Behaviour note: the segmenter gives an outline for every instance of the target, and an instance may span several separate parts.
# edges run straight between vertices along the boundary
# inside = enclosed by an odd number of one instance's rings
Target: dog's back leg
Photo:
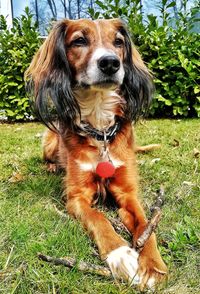
[[[47,163],[47,170],[51,172],[56,172],[59,168],[58,160],[59,144],[59,135],[55,132],[52,131],[48,129],[45,133],[43,137],[43,158]]]

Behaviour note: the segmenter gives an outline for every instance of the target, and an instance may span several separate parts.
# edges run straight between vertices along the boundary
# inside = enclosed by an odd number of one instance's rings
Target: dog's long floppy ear
[[[140,55],[132,43],[129,35],[124,25],[120,30],[123,35],[125,39],[125,54],[124,59],[125,75],[124,80],[122,86],[122,92],[126,101],[126,105],[125,114],[127,119],[132,121],[136,121],[140,116],[146,113],[149,107],[151,99],[153,94],[154,88],[151,75],[141,58]]]
[[[71,85],[72,79],[70,70],[66,55],[66,50],[65,45],[68,20],[57,22],[56,24],[39,50],[34,57],[30,65],[25,74],[25,79],[28,85],[28,88],[32,88],[32,93],[34,97],[34,106],[36,113],[45,124],[50,127],[53,126],[53,121],[59,121],[72,128],[76,118],[80,113],[79,107],[73,96]]]

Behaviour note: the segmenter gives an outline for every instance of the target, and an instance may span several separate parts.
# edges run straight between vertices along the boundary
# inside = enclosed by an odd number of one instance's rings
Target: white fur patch
[[[91,84],[98,82],[99,78],[102,74],[97,65],[98,60],[104,56],[115,56],[117,57],[115,53],[113,51],[106,48],[97,48],[94,52],[90,60],[88,65],[87,72],[88,82],[89,80]],[[122,84],[125,72],[121,61],[120,63],[120,68],[115,74],[116,79],[118,82],[118,84]],[[97,81],[96,79],[97,77]]]
[[[79,168],[83,171],[90,171],[94,170],[94,168],[93,164],[89,163],[79,162],[78,160],[76,161],[79,165]]]
[[[102,47],[100,47],[95,50],[92,55],[91,58],[88,63],[87,69],[77,74],[77,80],[80,84],[82,83],[90,85],[93,85],[97,83],[105,81],[102,78],[103,75],[101,71],[98,67],[98,60],[105,55],[106,56],[118,56],[112,50]],[[114,76],[117,83],[117,84],[121,85],[123,81],[125,73],[124,68],[122,61],[120,61],[120,67],[118,71],[112,76]]]
[[[109,253],[107,258],[106,261],[114,277],[114,278],[118,279],[127,280],[131,285],[134,284],[139,284],[141,280],[137,274],[138,268],[138,259],[139,255],[134,249],[130,248],[127,246],[123,246],[116,249]]]
[[[94,127],[100,130],[103,130],[108,128],[114,123],[115,119],[115,114],[116,110],[119,106],[124,104],[125,102],[118,94],[113,91],[106,89],[97,90],[95,89],[86,89],[82,91],[79,90],[75,91],[76,99],[77,100],[81,110],[81,119],[90,123]]]
[[[90,62],[92,63],[95,62],[100,58],[105,55],[106,55],[106,56],[115,54],[113,51],[106,48],[100,47],[102,48],[97,48],[92,55]]]
[[[115,168],[119,168],[119,167],[124,165],[124,162],[118,159],[115,159],[114,156],[113,158],[111,154],[110,158],[112,162],[112,164],[113,164]]]

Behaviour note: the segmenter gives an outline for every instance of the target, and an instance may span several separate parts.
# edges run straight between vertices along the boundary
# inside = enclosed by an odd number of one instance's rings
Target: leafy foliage
[[[102,17],[106,18],[119,17],[126,21],[135,44],[138,48],[148,66],[155,76],[155,82],[157,91],[151,107],[150,114],[154,116],[196,116],[200,117],[200,90],[199,85],[200,63],[199,59],[200,53],[199,49],[200,41],[200,35],[192,31],[199,22],[197,18],[199,7],[194,7],[187,12],[180,10],[177,14],[177,18],[171,18],[169,11],[177,3],[166,0],[161,0],[159,8],[160,12],[160,18],[153,15],[148,15],[145,21],[142,16],[140,0],[128,0],[124,1],[116,0],[107,0],[101,1],[95,1],[99,8],[98,12],[93,9],[89,9],[93,18]],[[186,6],[188,1],[184,1]]]
[[[173,259],[173,261],[180,264],[181,263],[185,264],[187,257],[188,256],[182,253],[186,250],[189,252],[190,251],[199,250],[199,245],[200,237],[198,233],[198,229],[196,224],[191,223],[191,218],[187,216],[185,216],[182,222],[183,223],[180,223],[176,224],[176,228],[171,230],[170,232],[170,236],[166,246],[166,243],[165,246],[166,248],[162,248],[163,253],[169,261]]]
[[[103,18],[120,17],[127,22],[133,41],[138,48],[148,66],[155,76],[155,82],[157,91],[150,110],[151,116],[196,116],[200,117],[200,95],[199,80],[200,72],[199,67],[200,63],[199,59],[200,53],[200,35],[195,33],[196,25],[200,22],[197,18],[199,7],[192,8],[186,13],[184,9],[177,13],[177,18],[171,18],[169,12],[176,3],[168,0],[161,0],[159,8],[161,14],[160,18],[149,14],[145,20],[140,10],[142,9],[140,0],[97,0],[96,5],[99,9],[90,8],[89,11],[93,18],[105,17]],[[27,120],[32,114],[24,84],[23,75],[40,43],[37,24],[33,20],[33,16],[27,7],[24,14],[19,18],[13,19],[13,27],[10,31],[6,24],[6,19],[0,15],[0,117],[6,117],[10,120]],[[185,6],[188,0],[184,0]]]
[[[11,120],[21,120],[28,119],[31,114],[31,110],[25,88],[23,76],[24,76],[24,72],[28,66],[36,50],[40,44],[39,36],[37,32],[37,24],[32,22],[32,15],[27,7],[25,10],[25,14],[20,17],[13,20],[13,27],[9,30],[6,23],[6,20],[1,14],[0,19],[0,117],[4,116]]]

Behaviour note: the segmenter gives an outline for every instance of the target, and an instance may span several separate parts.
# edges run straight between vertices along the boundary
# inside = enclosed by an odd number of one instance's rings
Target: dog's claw
[[[54,163],[47,163],[47,171],[51,173],[56,173],[57,171],[57,165]]]
[[[141,281],[139,286],[142,291],[145,288],[149,288],[154,289],[155,285],[167,278],[167,268],[161,258],[157,258],[157,260],[144,256],[140,256],[139,261],[139,267],[138,274],[140,277]]]

